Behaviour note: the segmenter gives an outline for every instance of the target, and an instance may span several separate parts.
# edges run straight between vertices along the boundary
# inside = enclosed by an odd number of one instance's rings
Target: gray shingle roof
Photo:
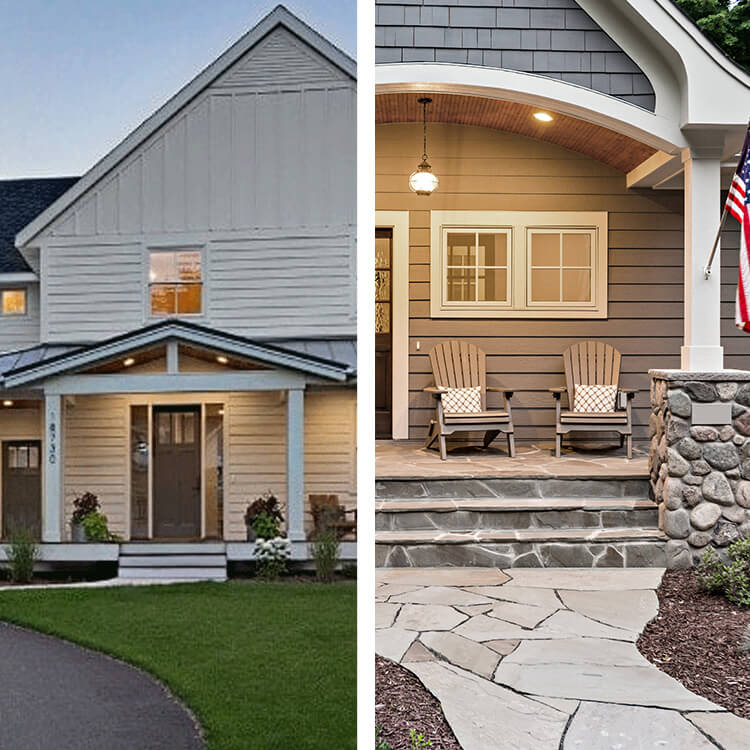
[[[61,177],[57,178],[30,178],[7,180],[0,180],[0,273],[30,272],[29,266],[15,247],[14,238],[17,233],[73,185],[79,179],[76,177]]]

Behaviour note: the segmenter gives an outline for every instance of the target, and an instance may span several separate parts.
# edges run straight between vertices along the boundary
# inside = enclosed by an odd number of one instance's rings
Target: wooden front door
[[[199,538],[201,533],[201,457],[200,406],[154,407],[153,418],[154,428],[153,505],[153,536],[161,538]]]
[[[2,486],[2,530],[3,538],[8,539],[15,530],[26,529],[36,539],[41,539],[41,441],[9,441],[3,443]]]
[[[392,435],[392,283],[393,229],[376,229],[375,240],[375,401],[376,414],[375,421],[376,439],[390,439]]]

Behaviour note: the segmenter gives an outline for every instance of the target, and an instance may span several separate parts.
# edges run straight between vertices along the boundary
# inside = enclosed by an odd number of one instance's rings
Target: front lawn
[[[48,633],[112,654],[157,676],[196,713],[204,731],[208,750],[286,750],[292,748],[355,748],[356,736],[356,589],[354,584],[279,583],[275,584],[235,581],[223,584],[205,583],[160,586],[81,589],[8,591],[0,593],[0,619]]]

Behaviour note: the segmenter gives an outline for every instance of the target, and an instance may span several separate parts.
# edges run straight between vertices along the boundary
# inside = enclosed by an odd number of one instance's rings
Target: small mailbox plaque
[[[692,405],[692,425],[727,425],[732,423],[731,403],[698,403],[694,402]]]

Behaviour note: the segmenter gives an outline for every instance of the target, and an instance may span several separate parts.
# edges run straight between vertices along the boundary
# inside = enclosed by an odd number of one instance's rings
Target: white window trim
[[[208,299],[207,260],[205,245],[185,244],[170,244],[168,245],[149,245],[144,247],[143,256],[143,318],[146,323],[152,323],[169,319],[184,319],[201,320],[207,317],[206,307]],[[150,287],[150,259],[152,253],[167,252],[199,252],[201,260],[201,313],[176,313],[172,315],[152,315],[151,310]]]
[[[0,317],[15,319],[25,318],[29,316],[29,290],[27,286],[21,285],[14,285],[0,289]],[[24,296],[24,313],[5,313],[2,296],[7,292],[23,292]]]
[[[608,248],[608,212],[499,211],[431,211],[431,257],[430,278],[431,318],[514,318],[518,319],[539,318],[607,318]],[[592,259],[593,277],[593,300],[588,303],[528,303],[528,230],[555,228],[566,230],[591,230],[596,244]],[[510,230],[509,261],[512,277],[511,294],[508,302],[446,302],[445,235],[447,230],[464,231]]]

